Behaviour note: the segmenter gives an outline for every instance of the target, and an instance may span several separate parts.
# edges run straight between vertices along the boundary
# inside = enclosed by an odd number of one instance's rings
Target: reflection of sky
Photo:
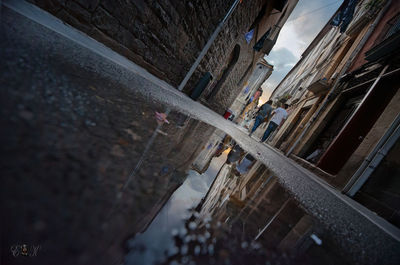
[[[135,251],[128,254],[126,260],[126,264],[138,264],[142,265],[153,264],[159,259],[162,258],[166,250],[172,251],[174,244],[171,234],[172,229],[180,229],[184,224],[184,220],[189,217],[188,209],[196,206],[207,191],[219,170],[226,159],[226,152],[218,158],[214,158],[206,172],[201,175],[194,171],[190,170],[185,181],[174,193],[147,229],[143,234],[137,234],[129,243],[130,247],[139,249],[143,247],[143,252]]]
[[[324,26],[344,0],[300,0],[280,32],[277,42],[269,55],[264,58],[275,67],[271,75],[262,86],[264,92],[260,101],[265,102],[269,97],[273,90],[297,62],[301,57],[301,55],[315,37]]]

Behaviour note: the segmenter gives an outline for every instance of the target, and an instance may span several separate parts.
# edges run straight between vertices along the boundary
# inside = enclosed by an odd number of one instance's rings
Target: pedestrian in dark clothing
[[[258,128],[260,124],[264,122],[265,118],[266,120],[268,119],[270,115],[272,110],[273,110],[271,104],[272,104],[272,100],[270,100],[261,106],[257,112],[257,116],[256,116],[254,124],[249,135],[250,137],[254,131]]]

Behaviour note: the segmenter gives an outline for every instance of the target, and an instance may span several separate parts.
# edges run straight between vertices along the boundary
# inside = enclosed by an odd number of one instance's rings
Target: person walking
[[[264,142],[270,135],[273,132],[277,129],[279,130],[280,128],[287,118],[288,114],[286,110],[288,107],[288,105],[286,104],[282,104],[281,102],[281,106],[276,109],[272,112],[272,116],[267,128],[260,142]]]
[[[257,115],[255,119],[254,125],[249,134],[250,137],[253,133],[260,125],[266,118],[266,120],[268,119],[270,115],[272,110],[273,110],[271,104],[272,104],[272,100],[270,100],[261,106],[257,112]]]

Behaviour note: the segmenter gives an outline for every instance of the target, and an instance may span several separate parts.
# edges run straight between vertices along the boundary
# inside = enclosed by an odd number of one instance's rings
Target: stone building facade
[[[94,0],[90,1],[74,0],[70,1],[58,0],[30,0],[35,4],[59,18],[66,23],[76,28],[102,43],[136,63],[151,73],[175,87],[178,86],[218,25],[235,1],[124,1]],[[255,66],[258,59],[270,51],[277,38],[281,28],[299,0],[286,1],[282,0],[267,1],[263,0],[256,1],[241,1],[223,27],[221,31],[183,91],[189,94],[197,82],[206,72],[210,72],[214,77],[212,82],[203,93],[201,100],[218,113],[223,113],[232,103]],[[247,44],[244,34],[254,29],[252,38]],[[256,51],[252,47],[264,36],[264,41]]]
[[[392,157],[397,151],[395,144],[397,137],[394,129],[400,112],[395,102],[398,102],[399,87],[394,80],[398,77],[398,69],[399,55],[398,51],[399,21],[398,13],[400,9],[399,1],[359,1],[349,24],[345,27],[343,22],[337,26],[332,25],[340,13],[348,7],[346,1],[317,36],[304,53],[302,58],[278,86],[271,97],[276,100],[283,100],[291,105],[291,113],[281,130],[277,132],[271,143],[305,166],[313,170],[328,182],[383,216],[390,222],[399,226],[398,207],[392,202],[400,197],[398,191],[393,192],[393,188],[399,185],[390,177],[383,179],[376,177],[384,172],[395,172],[396,159]],[[385,161],[380,172],[371,173],[367,168],[376,168],[380,164],[371,164],[373,160],[377,161],[376,150],[384,150]],[[393,139],[390,147],[382,139]],[[376,183],[375,187],[367,183]],[[371,174],[377,176],[371,178]]]

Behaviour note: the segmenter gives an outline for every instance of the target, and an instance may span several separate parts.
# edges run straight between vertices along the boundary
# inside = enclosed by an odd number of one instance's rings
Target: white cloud
[[[298,59],[300,59],[302,51],[302,46],[305,44],[302,44],[300,38],[298,37],[294,27],[293,24],[287,24],[289,25],[283,27],[278,38],[277,42],[271,52],[271,55],[278,50],[283,48],[287,49]]]

